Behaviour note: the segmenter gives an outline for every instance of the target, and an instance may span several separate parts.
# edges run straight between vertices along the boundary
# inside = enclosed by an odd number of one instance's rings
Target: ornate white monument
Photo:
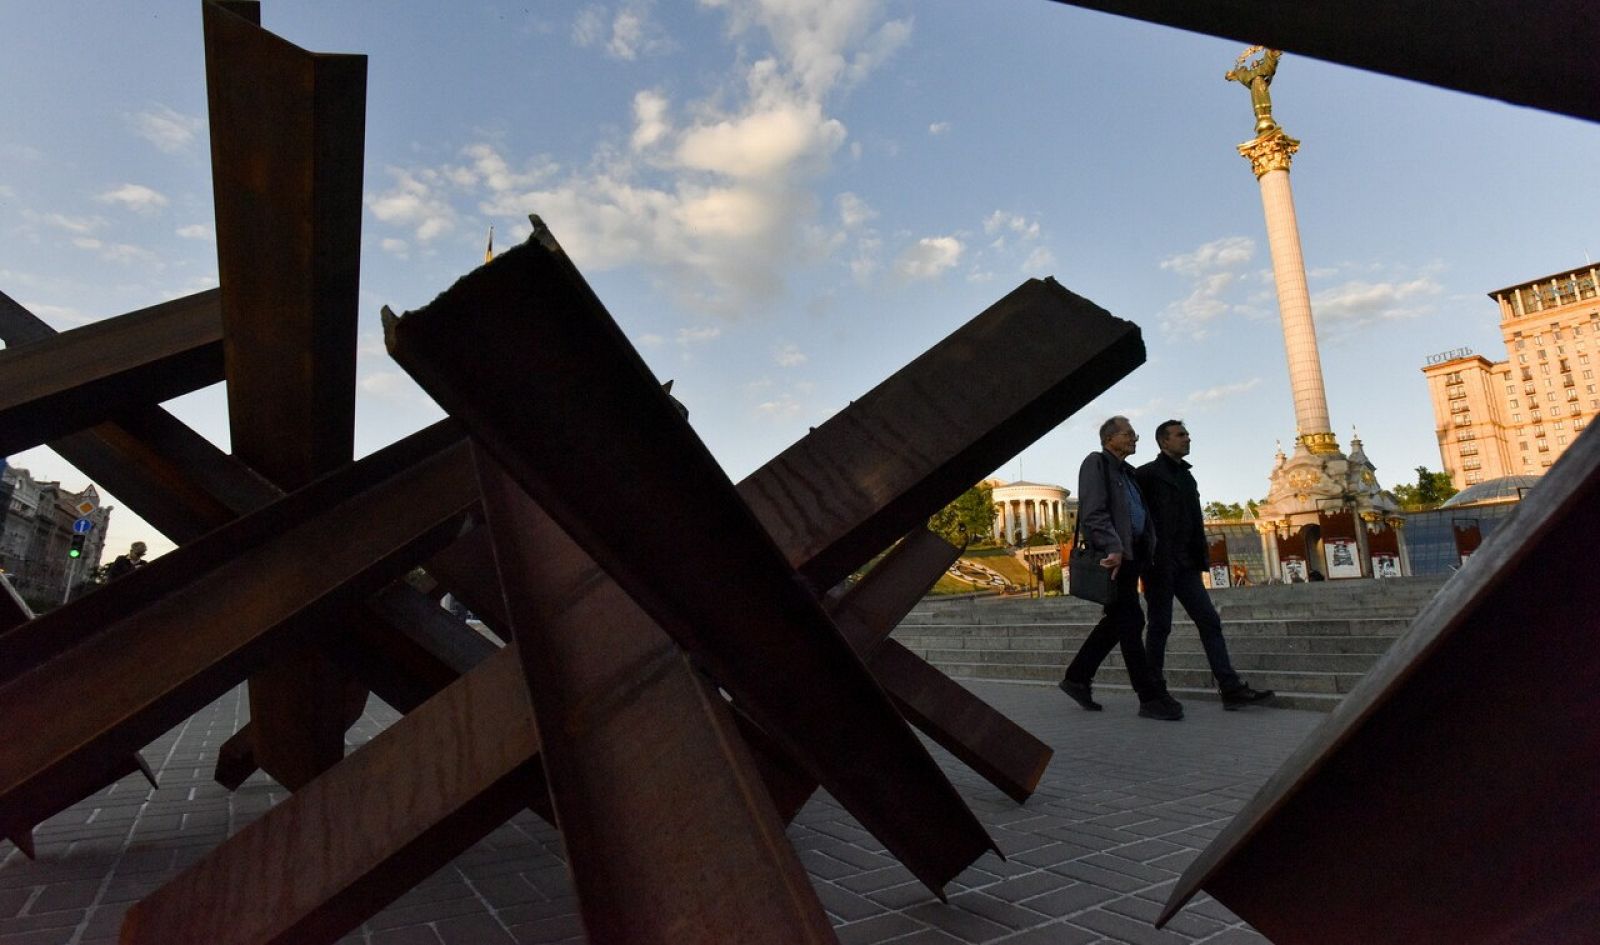
[[[1292,455],[1278,451],[1267,502],[1257,512],[1269,573],[1281,580],[1305,580],[1315,571],[1330,579],[1382,575],[1395,569],[1409,574],[1399,530],[1403,522],[1395,501],[1379,487],[1373,466],[1363,452],[1359,438],[1353,438],[1349,457],[1341,451],[1331,426],[1289,177],[1290,161],[1301,145],[1273,120],[1269,89],[1282,53],[1256,46],[1247,49],[1224,78],[1246,85],[1251,94],[1256,136],[1237,147],[1259,180],[1282,324],[1297,426]]]

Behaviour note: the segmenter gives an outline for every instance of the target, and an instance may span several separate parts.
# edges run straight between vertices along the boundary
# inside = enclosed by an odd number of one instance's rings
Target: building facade
[[[1600,412],[1594,358],[1600,354],[1600,267],[1590,265],[1487,293],[1498,304],[1506,361],[1492,361],[1463,348],[1434,355],[1423,368],[1433,407],[1442,466],[1458,490],[1508,475],[1541,475]]]
[[[36,607],[61,603],[66,596],[68,583],[81,584],[100,563],[111,508],[100,506],[92,486],[78,494],[64,489],[56,482],[34,480],[28,470],[6,465],[0,479],[0,501],[4,501],[4,516],[0,523],[0,566],[19,595]],[[85,518],[93,525],[85,537],[82,556],[74,560],[68,556],[75,520]],[[85,515],[78,506],[91,501],[96,507]]]
[[[997,480],[990,480],[995,513],[993,538],[1002,545],[1020,545],[1036,533],[1053,534],[1072,529],[1072,520],[1069,515],[1068,490],[1058,485],[1023,481],[1008,483]]]

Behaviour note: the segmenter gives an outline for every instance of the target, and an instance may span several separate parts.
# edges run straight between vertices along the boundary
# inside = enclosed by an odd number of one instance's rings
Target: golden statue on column
[[[1314,572],[1330,579],[1407,572],[1397,504],[1380,486],[1358,439],[1352,439],[1350,456],[1342,452],[1332,430],[1289,177],[1291,162],[1301,143],[1289,137],[1273,118],[1270,88],[1283,53],[1254,45],[1245,51],[1223,78],[1243,84],[1250,92],[1256,137],[1237,146],[1240,154],[1249,160],[1260,187],[1282,325],[1297,427],[1292,457],[1277,452],[1268,500],[1257,516],[1270,574],[1281,580],[1305,580]]]

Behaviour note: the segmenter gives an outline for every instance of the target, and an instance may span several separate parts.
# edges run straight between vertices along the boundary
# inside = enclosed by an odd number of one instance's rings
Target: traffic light
[[[71,541],[68,553],[68,557],[74,559],[81,557],[84,547],[86,535],[74,533],[71,537]]]

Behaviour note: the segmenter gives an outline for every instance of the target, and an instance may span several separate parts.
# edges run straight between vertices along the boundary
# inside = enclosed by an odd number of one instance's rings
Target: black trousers
[[[1071,682],[1090,683],[1099,667],[1113,647],[1119,646],[1132,684],[1142,702],[1160,697],[1166,693],[1149,663],[1143,643],[1144,617],[1139,601],[1138,584],[1141,571],[1139,562],[1124,562],[1118,571],[1115,581],[1115,596],[1106,606],[1103,615],[1065,671],[1065,678]]]

